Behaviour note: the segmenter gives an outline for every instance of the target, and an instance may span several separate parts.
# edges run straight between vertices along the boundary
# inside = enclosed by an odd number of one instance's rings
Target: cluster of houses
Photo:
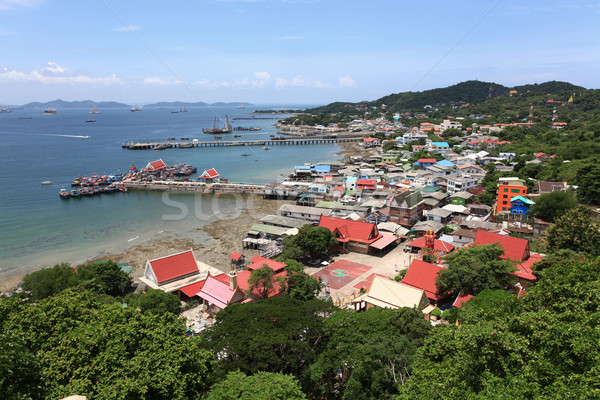
[[[266,215],[250,228],[242,243],[243,248],[257,250],[258,254],[248,260],[240,253],[235,252],[230,255],[231,269],[227,274],[197,260],[191,250],[147,262],[142,282],[149,287],[179,294],[183,300],[195,299],[201,302],[206,313],[213,314],[233,303],[253,301],[258,298],[282,295],[282,288],[277,284],[267,293],[252,292],[248,281],[253,270],[267,266],[272,269],[275,276],[286,278],[285,264],[273,260],[280,250],[281,239],[297,234],[304,225],[314,225],[328,228],[338,240],[334,249],[341,253],[355,252],[380,257],[392,251],[405,251],[414,256],[402,281],[397,282],[373,273],[361,295],[353,298],[350,307],[360,310],[376,307],[416,307],[428,315],[438,306],[460,306],[474,294],[464,293],[454,299],[436,290],[435,282],[440,271],[444,268],[443,256],[464,247],[496,243],[504,249],[504,257],[514,262],[518,281],[515,291],[521,294],[535,279],[530,267],[542,257],[529,251],[528,240],[509,236],[512,231],[532,233],[532,229],[516,230],[506,220],[525,220],[538,194],[567,189],[565,182],[537,182],[529,195],[525,182],[518,178],[499,178],[496,205],[491,207],[476,201],[484,189],[480,185],[486,174],[485,164],[495,163],[497,169],[511,170],[510,161],[515,157],[514,153],[500,153],[497,157],[485,151],[505,143],[492,136],[481,133],[472,133],[465,137],[459,155],[447,142],[424,140],[422,145],[413,145],[413,151],[427,151],[430,157],[409,162],[414,153],[402,150],[394,150],[363,158],[356,157],[349,163],[324,163],[295,166],[293,172],[278,186],[265,188],[264,197],[289,199],[279,209],[277,215]],[[396,141],[400,144],[413,142],[427,136],[427,129],[437,129],[423,124],[421,128],[410,130]],[[208,182],[220,179],[217,171],[207,170],[200,177]],[[438,129],[460,129],[460,123],[445,120]],[[377,147],[382,144],[378,138],[365,138],[365,147]],[[545,160],[548,156],[540,154],[536,159]],[[499,215],[512,217],[498,219]]]

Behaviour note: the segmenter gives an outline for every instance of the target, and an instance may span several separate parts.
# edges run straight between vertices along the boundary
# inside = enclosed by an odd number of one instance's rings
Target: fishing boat
[[[46,115],[58,114],[57,113],[57,109],[54,107],[49,107],[45,109],[43,114]]]
[[[158,145],[154,147],[153,146],[153,150],[163,150],[169,147],[167,146],[169,145],[164,144],[160,144]]]
[[[203,133],[208,134],[219,134],[230,133],[234,130],[233,129],[229,123],[228,118],[227,114],[225,117],[224,123],[224,127],[220,129],[220,118],[216,116],[214,120],[214,124],[213,128],[203,129]]]
[[[42,185],[51,185],[52,183],[53,182],[48,180],[46,181],[41,182]]]
[[[76,198],[80,198],[81,197],[81,193],[77,190],[73,189],[75,190],[71,190],[70,195],[70,197]]]
[[[240,135],[234,135],[235,138],[239,138],[242,136]]]
[[[263,150],[270,150],[270,147],[269,146],[265,146],[264,145]]]
[[[59,193],[59,197],[62,199],[69,199],[70,197],[70,196],[69,192],[65,189],[60,189]]]
[[[189,137],[181,137],[181,140],[189,140]]]
[[[214,138],[216,140],[222,139],[222,136],[218,135],[215,135]]]
[[[246,153],[242,153],[241,156],[249,156],[252,154]]]
[[[171,136],[171,137],[168,138],[168,140],[176,140],[176,138]]]
[[[192,148],[193,146],[193,144],[191,143],[183,143],[178,147],[183,148]]]
[[[100,114],[100,111],[95,107],[97,106],[93,105],[89,113],[92,114]]]
[[[94,119],[89,119],[84,122],[88,123],[92,123],[97,121]]]

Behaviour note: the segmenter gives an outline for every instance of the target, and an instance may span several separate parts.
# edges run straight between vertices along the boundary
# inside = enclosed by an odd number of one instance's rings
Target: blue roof
[[[356,182],[358,178],[355,176],[350,176],[346,177],[346,182],[352,183],[356,183]]]
[[[532,200],[525,198],[521,196],[516,196],[510,199],[511,203],[516,201],[520,201],[526,204],[531,205],[535,204]]]
[[[326,173],[330,172],[331,166],[329,165],[317,165],[314,167],[310,169],[316,172],[319,172]]]
[[[295,166],[294,169],[297,170],[310,170],[311,168],[310,166],[302,165],[298,165],[300,166]]]
[[[448,167],[455,167],[455,165],[451,162],[447,160],[442,160],[435,163],[441,166]]]
[[[431,142],[431,145],[438,147],[449,147],[449,144],[446,142]]]

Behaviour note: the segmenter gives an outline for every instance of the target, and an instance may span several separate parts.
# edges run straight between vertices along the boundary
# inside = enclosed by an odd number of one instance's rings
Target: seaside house
[[[323,216],[329,216],[333,211],[329,209],[310,207],[293,205],[289,204],[285,204],[280,207],[279,212],[280,215],[286,217],[300,219],[309,221],[316,222]]]
[[[411,263],[405,276],[402,281],[402,283],[424,291],[427,297],[432,304],[436,305],[447,299],[448,295],[446,294],[439,294],[436,285],[436,281],[439,274],[443,268],[441,267],[421,260],[415,259]]]
[[[429,314],[434,308],[430,304],[424,290],[418,289],[400,282],[396,282],[387,278],[375,275],[370,288],[368,294],[360,297],[353,301],[352,305],[355,310],[368,310],[375,307],[397,309],[405,307],[414,308],[421,311],[425,314]]]
[[[188,285],[199,282],[205,278],[209,272],[216,272],[220,273],[220,271],[206,264],[197,261],[191,249],[190,250],[147,261],[143,276],[139,279],[150,288],[162,290],[166,292],[175,292]]]
[[[497,214],[501,212],[510,212],[511,208],[510,199],[517,196],[523,196],[527,195],[527,188],[525,185],[525,181],[517,177],[506,177],[498,179],[498,187],[496,208],[495,212]]]
[[[199,179],[203,181],[208,183],[211,182],[215,182],[220,176],[220,175],[214,168],[209,170],[205,170],[199,177]]]
[[[567,182],[560,182],[544,181],[535,183],[532,189],[532,193],[538,195],[549,193],[556,191],[566,191],[567,187]]]
[[[318,226],[327,228],[333,233],[337,240],[339,246],[344,250],[353,251],[368,254],[371,249],[382,250],[393,243],[397,242],[396,236],[386,232],[380,233],[375,223],[362,222],[345,219],[322,216],[319,222]]]
[[[151,162],[148,163],[144,169],[144,171],[152,172],[156,172],[161,170],[165,168],[167,168],[167,166],[162,159],[159,159],[159,160]]]
[[[393,198],[390,204],[390,214],[389,221],[398,223],[398,224],[409,227],[422,218],[423,212],[425,206],[421,192],[411,190],[407,190],[402,192]]]

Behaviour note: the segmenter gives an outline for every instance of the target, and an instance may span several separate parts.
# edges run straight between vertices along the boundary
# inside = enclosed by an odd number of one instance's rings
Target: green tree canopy
[[[312,258],[328,251],[331,245],[335,244],[336,240],[334,236],[328,228],[309,225],[305,225],[300,228],[299,232],[295,237],[294,241],[304,252],[309,254]]]
[[[306,399],[306,395],[302,391],[297,381],[293,376],[278,373],[264,372],[260,371],[253,375],[248,376],[242,372],[238,371],[234,371],[229,373],[223,381],[213,385],[205,398],[207,400],[231,400],[235,399],[254,400],[299,400]]]
[[[72,267],[65,263],[60,264],[48,269],[44,269],[36,271],[27,275],[23,278],[22,287],[31,294],[32,300],[39,300],[58,293],[68,288],[76,286],[98,293],[113,296],[118,296],[123,295],[130,286],[131,278],[120,269],[117,264],[110,260],[107,261],[78,266],[77,268]]]
[[[577,182],[579,186],[577,190],[577,197],[580,202],[587,204],[600,204],[600,167],[597,162],[586,165],[578,171]]]
[[[212,356],[199,346],[198,338],[188,338],[184,336],[185,327],[177,317],[171,314],[157,315],[142,313],[131,307],[124,307],[118,303],[106,304],[98,301],[96,294],[69,289],[33,304],[23,303],[11,298],[0,300],[1,332],[22,340],[27,348],[38,357],[45,398],[52,399],[61,398],[76,393],[96,399],[178,399],[185,400],[198,397],[207,388]]]
[[[128,304],[134,307],[138,307],[142,312],[155,314],[156,315],[162,315],[166,313],[171,313],[178,316],[181,311],[181,304],[177,295],[173,293],[167,293],[161,290],[155,289],[149,289],[144,292],[127,295],[124,300]]]
[[[577,201],[571,192],[556,191],[554,192],[547,193],[535,198],[535,203],[531,209],[536,217],[553,223],[556,219],[577,206]]]
[[[314,395],[332,399],[376,399],[389,398],[408,377],[417,346],[421,345],[429,330],[430,326],[419,311],[407,308],[396,310],[376,308],[360,313],[345,310],[339,311],[325,321],[327,344],[324,350],[309,370],[309,385]]]
[[[332,305],[320,300],[301,301],[285,297],[276,297],[249,303],[237,303],[228,306],[217,314],[216,321],[203,337],[206,347],[220,356],[217,365],[223,377],[227,372],[239,370],[247,374],[254,374],[260,371],[285,373],[299,377],[319,353],[323,343],[324,332],[323,319],[332,310]]]
[[[68,263],[62,263],[51,268],[39,270],[26,275],[23,279],[21,287],[26,291],[30,293],[33,300],[40,300],[60,292],[65,289],[76,285],[75,271]]]
[[[38,359],[24,344],[21,340],[0,333],[0,391],[3,399],[10,400],[37,399],[43,398],[42,385]]]
[[[448,265],[448,269],[443,269],[439,274],[436,283],[439,293],[451,292],[457,295],[462,292],[465,293],[474,293],[486,289],[502,289],[515,280],[514,276],[510,273],[516,270],[509,261],[499,258],[505,252],[500,246],[493,244],[465,248],[447,255],[445,259]]]
[[[322,288],[321,279],[313,277],[304,272],[304,265],[296,260],[288,260],[283,261],[287,265],[286,270],[288,273],[285,288],[286,286],[286,296],[300,300],[310,300],[315,298],[320,292]]]
[[[545,237],[547,238],[548,248],[553,252],[563,249],[568,249],[577,252],[593,255],[600,255],[600,224],[591,219],[589,210],[583,207],[580,207],[569,211],[555,221],[557,222],[545,231]]]
[[[274,270],[265,264],[263,267],[253,270],[248,280],[250,292],[253,293],[257,293],[260,298],[265,299],[276,292],[282,286],[283,280],[279,280],[275,275]]]

